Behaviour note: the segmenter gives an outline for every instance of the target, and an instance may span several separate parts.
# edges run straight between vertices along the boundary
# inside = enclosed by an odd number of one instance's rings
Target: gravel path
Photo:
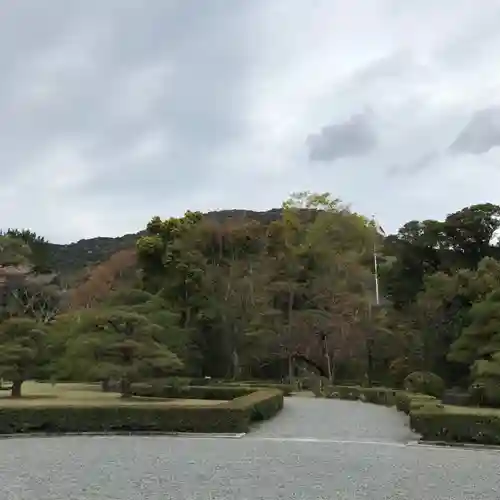
[[[407,417],[403,414],[392,409],[381,406],[370,405],[357,401],[346,401],[322,399],[312,399],[296,397],[287,399],[285,407],[279,417],[263,424],[255,431],[248,435],[248,439],[257,436],[332,439],[375,441],[387,441],[403,443],[419,438],[409,430]]]
[[[65,437],[0,440],[0,500],[47,500],[195,500],[319,499],[422,500],[498,500],[500,493],[498,474],[500,463],[500,452],[427,447],[407,443],[415,438],[405,425],[404,418],[389,409],[358,403],[293,398],[286,401],[286,410],[279,416],[243,438],[125,437]]]

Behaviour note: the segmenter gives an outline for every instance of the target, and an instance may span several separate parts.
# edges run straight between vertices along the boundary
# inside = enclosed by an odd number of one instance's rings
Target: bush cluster
[[[404,389],[409,392],[425,394],[439,398],[441,398],[445,389],[445,385],[443,379],[434,373],[422,371],[417,371],[409,374],[404,381]]]

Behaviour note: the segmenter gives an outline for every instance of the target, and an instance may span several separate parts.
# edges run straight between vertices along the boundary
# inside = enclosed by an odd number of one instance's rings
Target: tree
[[[0,267],[3,271],[7,268],[21,266],[29,266],[32,253],[30,248],[23,240],[7,235],[0,234]]]
[[[127,312],[117,308],[116,309],[98,310],[89,309],[79,316],[75,335],[67,341],[67,347],[62,360],[63,373],[77,377],[85,376],[91,379],[105,381],[111,379],[120,379],[122,397],[131,396],[131,383],[146,377],[156,377],[168,375],[182,369],[183,365],[179,358],[163,344],[165,333],[165,329],[149,321],[147,317],[133,312]]]
[[[62,299],[62,292],[59,286],[57,274],[51,273],[38,273],[32,262],[33,253],[27,244],[20,237],[8,236],[0,236],[0,318],[21,317],[30,317],[42,322],[49,322],[59,310]]]
[[[481,260],[487,257],[500,258],[500,249],[495,240],[500,224],[500,206],[489,204],[479,204],[467,207],[448,215],[444,221],[427,220],[423,221],[411,221],[402,226],[396,235],[391,235],[386,238],[384,245],[384,254],[394,257],[392,265],[387,267],[383,278],[388,296],[397,308],[401,308],[413,302],[418,294],[422,290],[425,276],[441,271],[449,274],[462,269],[475,269]]]
[[[46,339],[46,333],[37,322],[31,319],[23,318],[13,318],[0,323],[0,377],[7,379],[12,381],[12,397],[21,397],[21,389],[22,383],[32,377],[36,372],[43,358]]]
[[[21,241],[29,247],[30,253],[30,260],[36,273],[52,272],[50,260],[49,242],[43,237],[28,229],[19,230],[10,228],[4,234],[7,236]]]
[[[183,374],[196,374],[196,366],[200,360],[200,355],[194,339],[195,330],[182,327],[180,316],[162,296],[137,289],[129,289],[125,288],[111,293],[103,303],[103,307],[119,309],[125,312],[132,312],[145,317],[153,324],[163,329],[161,340],[162,345],[174,353],[182,362],[184,366]]]
[[[135,276],[135,272],[137,259],[135,248],[122,250],[114,254],[108,259],[90,269],[88,275],[84,281],[69,291],[67,308],[73,310],[81,308],[89,308],[94,306],[105,300],[108,295],[120,285],[124,286],[123,279],[128,278],[129,283]]]

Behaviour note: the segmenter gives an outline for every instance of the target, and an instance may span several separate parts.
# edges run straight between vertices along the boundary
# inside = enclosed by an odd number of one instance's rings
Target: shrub
[[[132,395],[136,396],[147,397],[182,399],[194,399],[217,400],[228,401],[255,392],[256,388],[233,386],[176,386],[164,385],[161,383],[138,383],[132,385]]]
[[[440,400],[432,396],[424,394],[415,393],[404,391],[396,391],[395,399],[396,403],[396,407],[398,410],[408,414],[414,409],[421,407],[425,405],[433,405],[440,404]]]
[[[226,400],[228,401],[217,406],[217,408],[228,408],[232,410],[244,411],[248,415],[249,421],[255,421],[269,419],[277,413],[283,408],[284,400],[283,392],[279,389],[267,388],[264,389],[260,388],[217,386],[213,387],[205,386],[200,387],[192,386],[180,389],[180,391],[169,386],[165,386],[148,384],[134,384],[132,387],[133,395],[145,398],[161,398],[180,397],[186,399],[201,399]]]
[[[492,378],[486,379],[476,381],[469,389],[471,403],[477,405],[481,406],[500,407],[500,388],[498,382]]]
[[[293,385],[273,382],[249,381],[243,381],[239,382],[233,382],[225,383],[225,385],[232,386],[236,386],[246,388],[253,388],[251,389],[260,388],[277,389],[282,391],[285,396],[289,396],[295,389]]]
[[[149,401],[145,398],[143,400],[131,399],[126,403],[106,404],[100,405],[96,402],[86,405],[66,405],[63,400],[57,404],[40,402],[35,406],[19,405],[0,407],[0,434],[34,433],[123,433],[144,432],[175,433],[182,432],[205,433],[232,433],[247,432],[251,422],[271,418],[283,408],[283,392],[274,388],[247,393],[227,402],[212,406],[168,406],[152,397]]]
[[[345,386],[327,385],[323,387],[322,394],[323,397],[330,398],[338,399],[355,401],[359,399],[362,390],[364,390],[363,388],[356,386]]]
[[[167,407],[160,404],[139,403],[134,405],[71,406],[39,405],[31,407],[5,407],[0,410],[0,434],[31,433],[73,433],[96,432],[100,433],[137,432],[166,432],[224,433],[247,432],[250,420],[249,413],[239,408],[221,406],[207,407]]]
[[[448,442],[464,442],[494,445],[500,445],[500,411],[494,409],[445,406],[443,410],[425,406],[410,412],[410,420],[412,429],[421,434],[424,440],[428,440]]]
[[[431,372],[418,371],[410,374],[404,379],[404,386],[405,390],[410,392],[430,395],[438,398],[442,397],[445,387],[443,379],[437,375]]]
[[[283,392],[278,389],[263,389],[241,397],[236,398],[225,404],[232,409],[238,409],[247,412],[251,421],[260,421],[269,419],[276,415],[283,408],[284,402]]]
[[[470,406],[472,402],[472,398],[470,393],[455,389],[453,389],[444,392],[442,399],[443,404],[447,405],[464,406]]]
[[[364,397],[364,401],[375,404],[389,406],[394,406],[396,402],[396,391],[392,389],[384,388],[366,388],[362,390],[362,396]]]
[[[395,395],[397,391],[388,388],[378,387],[367,387],[335,385],[333,386],[327,386],[323,388],[323,397],[336,399],[351,400],[353,401],[358,400],[375,404],[390,406],[395,405],[396,401]]]

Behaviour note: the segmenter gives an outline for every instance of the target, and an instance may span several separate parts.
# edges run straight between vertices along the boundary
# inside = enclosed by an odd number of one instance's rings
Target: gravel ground
[[[389,409],[354,402],[302,399],[286,400],[286,410],[279,416],[243,438],[125,437],[77,437],[14,439],[0,440],[0,500],[107,500],[276,499],[325,499],[478,500],[498,500],[500,493],[499,469],[500,451],[426,447],[412,444],[414,437],[405,425],[405,419]]]

